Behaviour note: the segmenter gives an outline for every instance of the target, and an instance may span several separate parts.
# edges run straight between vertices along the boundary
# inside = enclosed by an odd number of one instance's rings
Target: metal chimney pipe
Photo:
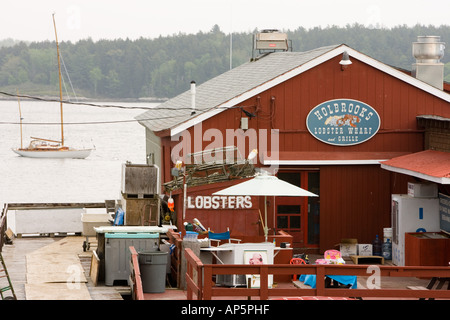
[[[412,53],[416,61],[412,66],[412,76],[433,86],[443,91],[443,86],[444,64],[440,60],[444,55],[445,43],[440,41],[440,36],[418,36],[417,42],[413,42]]]
[[[190,87],[191,95],[191,108],[192,110],[191,115],[193,115],[195,114],[196,106],[196,83],[195,81],[191,81],[191,89]]]

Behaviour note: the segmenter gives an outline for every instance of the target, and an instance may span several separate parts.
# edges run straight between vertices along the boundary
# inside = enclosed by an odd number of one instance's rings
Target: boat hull
[[[92,150],[93,149],[88,149],[76,150],[72,149],[66,150],[33,150],[15,149],[11,149],[16,153],[21,156],[25,157],[34,158],[66,158],[83,159],[89,156]]]

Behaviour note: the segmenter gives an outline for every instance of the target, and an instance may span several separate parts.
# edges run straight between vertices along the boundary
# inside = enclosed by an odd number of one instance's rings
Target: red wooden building
[[[320,48],[306,52],[274,52],[254,59],[198,86],[193,85],[190,90],[136,117],[146,129],[147,152],[161,169],[161,183],[173,181],[172,170],[177,160],[188,161],[186,154],[221,147],[236,146],[245,159],[253,149],[259,150],[253,164],[272,171],[280,178],[317,194],[319,198],[289,197],[269,198],[267,205],[269,214],[268,225],[272,233],[282,229],[293,236],[295,248],[320,252],[333,248],[344,238],[357,238],[359,243],[371,243],[377,234],[381,236],[385,227],[390,227],[390,194],[407,192],[407,181],[414,181],[415,177],[381,168],[380,162],[400,156],[419,152],[425,150],[425,129],[418,124],[418,116],[429,115],[450,118],[450,95],[446,84],[438,87],[414,76],[407,72],[389,66],[345,45]],[[184,197],[184,187],[171,191],[175,204],[177,227],[182,228],[184,222],[197,218],[207,227],[220,233],[229,227],[234,237],[263,236],[259,212],[265,209],[261,198],[214,198],[213,193],[241,181],[232,180],[200,186],[188,186]]]

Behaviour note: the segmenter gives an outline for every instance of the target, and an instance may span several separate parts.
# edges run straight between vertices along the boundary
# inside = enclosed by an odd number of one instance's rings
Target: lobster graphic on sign
[[[337,126],[341,127],[346,125],[348,126],[357,127],[356,123],[359,123],[361,120],[358,116],[350,114],[346,114],[342,116],[331,116],[325,121],[325,125]]]
[[[318,105],[311,110],[307,117],[306,122],[308,130],[314,137],[323,142],[334,145],[345,146],[358,144],[366,141],[373,137],[379,129],[380,125],[380,119],[378,113],[370,106],[360,101],[349,99],[337,99],[324,102]]]

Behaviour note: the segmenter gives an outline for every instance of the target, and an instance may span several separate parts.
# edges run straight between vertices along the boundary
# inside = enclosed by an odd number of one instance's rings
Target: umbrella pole
[[[267,215],[267,196],[264,196],[264,200],[265,214],[264,232],[265,236],[265,242],[268,242],[268,233],[267,220],[268,222]]]
[[[263,233],[265,229],[264,230],[265,226],[264,228],[265,223],[264,225],[264,219],[263,219],[261,211],[258,209],[261,223],[263,229]]]

